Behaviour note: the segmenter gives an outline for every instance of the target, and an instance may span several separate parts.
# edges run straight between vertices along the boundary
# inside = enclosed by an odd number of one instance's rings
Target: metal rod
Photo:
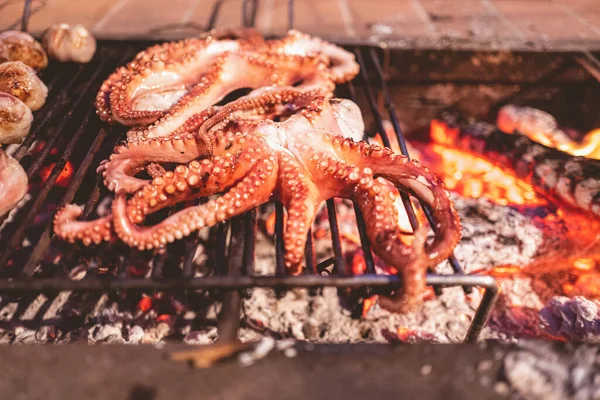
[[[334,273],[338,275],[345,275],[347,271],[341,247],[341,243],[337,218],[334,199],[327,200],[327,205],[328,215],[331,233],[333,250],[335,259],[335,264]]]
[[[29,20],[31,15],[31,6],[32,0],[25,0],[24,2],[24,6],[22,14],[21,23],[21,31],[26,32],[28,31],[29,24]]]
[[[252,275],[254,272],[255,252],[256,236],[257,211],[258,210],[254,209],[245,213],[245,222],[244,229],[245,231],[244,246],[243,250],[244,252],[243,262],[244,270],[241,272],[246,275]]]
[[[222,6],[223,4],[223,0],[218,0],[214,3],[212,11],[209,18],[206,29],[210,30],[214,29],[219,14]]]
[[[55,164],[51,172],[24,218],[20,220],[20,224],[5,245],[5,249],[0,256],[0,270],[4,268],[10,256],[18,248],[24,237],[27,229],[31,224],[36,215],[43,205],[46,198],[53,188],[55,183],[62,172],[76,145],[85,131],[83,127],[87,125],[87,121],[94,112],[90,109],[84,119],[82,126],[75,134],[59,160]]]
[[[217,342],[229,342],[237,340],[240,323],[241,305],[241,297],[238,290],[229,290],[224,295],[220,312],[218,318],[218,330],[219,334]],[[231,236],[228,255],[227,266],[227,277],[241,277],[241,268],[245,255],[243,250],[247,239],[245,237],[246,229],[245,217],[243,215],[232,218],[230,222],[231,230]]]
[[[185,252],[183,265],[183,269],[182,273],[184,277],[189,278],[194,275],[194,259],[198,245],[199,241],[198,231],[189,236],[186,240],[185,247]],[[203,198],[195,201],[188,202],[186,207],[191,206],[196,206],[205,202],[207,198]]]
[[[360,210],[356,204],[354,204],[355,215],[357,222],[357,226],[359,231],[359,235],[361,240],[361,245],[363,252],[363,256],[365,261],[366,269],[366,273],[375,273],[375,266],[370,243],[367,235],[365,222],[362,214]]]
[[[307,274],[313,274],[317,273],[316,266],[316,257],[313,240],[313,236],[312,229],[308,229],[307,238],[305,249],[305,257],[306,267],[304,272]]]
[[[166,278],[159,280],[153,280],[141,278],[116,279],[112,278],[101,279],[93,278],[76,281],[62,278],[53,278],[0,280],[0,293],[30,292],[35,291],[40,292],[60,290],[67,290],[81,292],[94,292],[116,290],[131,290],[144,289],[165,291],[185,289],[244,289],[257,287],[264,288],[270,288],[281,287],[286,288],[303,287],[307,288],[338,287],[359,288],[363,287],[394,288],[400,287],[402,282],[400,277],[393,275],[380,275],[366,274],[358,276],[331,276],[309,275],[285,276],[241,276],[237,277],[219,276],[213,276],[190,279]],[[468,285],[472,286],[489,287],[495,286],[496,282],[492,277],[475,275],[447,275],[427,274],[426,283],[431,286],[450,287]],[[495,299],[487,298],[491,307]]]
[[[226,259],[226,244],[229,226],[229,222],[227,220],[226,222],[222,222],[217,225],[216,242],[216,246],[214,260],[214,273],[221,276],[225,275],[227,272],[225,263]]]
[[[287,23],[287,28],[288,30],[292,30],[294,26],[294,0],[288,0],[288,4]]]
[[[480,285],[485,288],[485,291],[482,300],[476,311],[472,322],[465,337],[465,342],[471,343],[476,342],[483,328],[488,320],[499,293],[499,289],[495,280],[492,279],[484,285]],[[475,286],[472,283],[471,286]]]
[[[276,266],[277,274],[281,276],[285,275],[286,271],[285,270],[284,255],[285,251],[284,240],[284,213],[283,206],[280,202],[276,202],[275,205],[276,221],[275,219],[276,259]]]

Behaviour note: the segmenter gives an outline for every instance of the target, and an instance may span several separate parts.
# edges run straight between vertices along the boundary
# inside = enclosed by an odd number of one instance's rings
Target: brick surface
[[[495,1],[494,4],[503,14],[510,21],[530,40],[563,40],[598,39],[598,35],[585,24],[571,16],[553,2],[539,1],[536,2],[512,0],[510,1]]]
[[[581,21],[585,24],[600,37],[600,0],[582,0],[572,1],[562,0],[557,2],[564,11],[568,13],[573,17]]]
[[[294,27],[303,31],[328,38],[370,40],[403,40],[426,43],[449,39],[464,43],[481,43],[503,41],[509,45],[523,43],[541,43],[546,46],[556,43],[570,42],[576,48],[578,41],[600,43],[600,0],[457,0],[295,0]],[[51,24],[60,22],[81,23],[89,27],[98,37],[144,37],[168,39],[196,34],[205,27],[217,3],[221,4],[216,26],[239,26],[242,21],[242,0],[101,0],[76,2],[71,0],[33,0],[33,10],[29,30],[38,34]],[[283,34],[287,29],[288,0],[260,0],[255,24],[264,34]],[[0,0],[0,30],[18,27],[23,5],[23,0]]]

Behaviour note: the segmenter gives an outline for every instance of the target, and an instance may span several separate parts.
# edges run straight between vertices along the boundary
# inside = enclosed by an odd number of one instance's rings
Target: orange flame
[[[496,204],[505,205],[527,205],[534,206],[548,204],[545,200],[537,195],[533,187],[510,172],[506,171],[483,158],[453,147],[452,142],[457,135],[456,128],[452,128],[434,119],[431,124],[431,136],[435,143],[423,146],[420,150],[426,162],[442,180],[445,184],[446,188],[465,197],[476,198],[485,197]]]
[[[366,316],[370,309],[376,304],[377,300],[377,296],[373,296],[364,300],[363,305],[362,317]]]
[[[69,161],[67,161],[64,168],[59,175],[56,182],[56,186],[66,187],[69,185],[73,176],[74,172],[73,164]],[[56,164],[53,162],[48,165],[44,166],[39,170],[38,174],[43,183],[47,180]],[[31,154],[35,156],[41,152],[47,144],[44,142],[38,142],[35,147],[31,150]],[[56,148],[52,148],[49,152],[50,159],[54,158],[55,160],[60,151]]]
[[[67,161],[64,168],[59,175],[56,181],[56,185],[63,187],[67,187],[70,183],[73,176],[74,169],[71,162]],[[42,167],[39,172],[39,175],[43,182],[47,180],[56,164],[53,163],[49,165]]]

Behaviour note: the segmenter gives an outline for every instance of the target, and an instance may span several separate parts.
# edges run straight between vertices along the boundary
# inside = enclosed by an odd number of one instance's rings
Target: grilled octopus
[[[297,46],[304,45],[312,68],[292,76],[285,65],[274,70],[279,80],[219,108],[211,106],[223,92],[221,85],[208,84],[219,92],[209,100],[188,95],[194,88],[180,96],[184,104],[176,103],[168,110],[140,110],[141,103],[147,108],[153,94],[146,90],[144,100],[121,107],[114,101],[121,98],[135,99],[135,86],[113,85],[124,97],[114,96],[108,85],[100,91],[98,109],[103,118],[125,121],[157,121],[153,128],[141,129],[123,145],[122,152],[136,152],[144,162],[153,162],[156,158],[142,156],[163,149],[171,155],[184,153],[173,170],[165,170],[159,163],[151,168],[151,182],[136,181],[125,190],[117,190],[110,215],[94,221],[76,221],[83,211],[76,205],[65,206],[55,215],[54,232],[68,242],[82,241],[85,245],[118,239],[141,250],[159,249],[202,228],[212,226],[272,200],[280,200],[288,212],[284,234],[286,268],[293,275],[301,272],[306,238],[321,202],[333,197],[352,199],[363,212],[374,251],[387,263],[397,269],[403,278],[403,287],[390,297],[379,298],[382,306],[397,311],[406,311],[417,304],[424,289],[426,268],[440,262],[450,254],[460,239],[460,224],[457,214],[442,185],[428,169],[386,148],[353,140],[365,128],[359,110],[352,102],[332,98],[332,86],[346,78],[352,65],[346,65],[340,60],[353,60],[351,55],[333,46],[295,33],[279,42],[268,43],[251,36],[236,41],[236,52],[252,43],[256,51],[305,65],[297,55],[301,52]],[[400,239],[403,233],[398,224],[395,189],[412,194],[429,207],[436,222],[435,238],[428,243],[426,228],[418,229],[410,247]],[[148,216],[168,206],[197,198],[215,196],[206,203],[184,209],[154,225],[144,224]],[[165,129],[174,109],[189,116]],[[261,86],[267,74],[247,72]],[[150,48],[151,58],[160,54],[165,48]],[[228,39],[207,41],[233,47]],[[304,78],[299,86],[292,86],[297,76]],[[255,67],[260,71],[269,63],[261,62]],[[151,133],[159,125],[164,131]],[[120,171],[126,175],[131,172],[124,168]],[[289,47],[290,57],[284,56]]]

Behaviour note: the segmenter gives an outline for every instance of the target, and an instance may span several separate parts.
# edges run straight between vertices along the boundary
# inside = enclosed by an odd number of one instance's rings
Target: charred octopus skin
[[[33,111],[40,109],[45,103],[48,92],[46,85],[41,81],[32,68],[20,61],[13,61],[0,64],[0,92],[7,93],[19,99],[23,102]]]
[[[72,26],[64,23],[51,26],[45,31],[42,38],[42,42],[50,57],[61,62],[69,62],[86,63],[90,62],[94,55],[96,50],[96,41],[92,34],[82,25],[78,24]]]
[[[21,101],[17,98],[9,94],[0,92],[0,144],[12,144],[19,143],[29,132],[33,118],[31,110]]]
[[[48,59],[46,53],[42,47],[32,36],[25,32],[17,31],[13,31],[0,32],[0,63],[8,61],[20,61],[37,71],[45,68],[48,63]]]

